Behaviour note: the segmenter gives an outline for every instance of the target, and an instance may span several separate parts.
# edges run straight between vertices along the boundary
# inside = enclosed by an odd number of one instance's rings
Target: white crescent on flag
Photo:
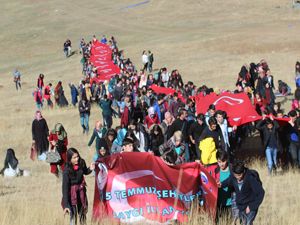
[[[126,184],[129,180],[146,176],[152,175],[155,179],[162,180],[162,179],[156,176],[155,175],[152,170],[138,170],[136,171],[128,172],[114,176],[111,189],[112,197],[109,203],[110,206],[116,214],[126,211],[130,210],[134,210],[134,208],[133,207],[129,205],[127,198],[122,199],[117,199],[115,194],[113,194],[113,193],[126,190]],[[129,218],[121,219],[120,220],[121,222],[126,223],[136,222],[144,220],[146,221],[148,219],[140,215],[138,216]]]
[[[223,101],[232,106],[234,105],[241,104],[245,101],[243,99],[235,98],[227,96],[223,96],[219,98],[213,103],[213,105],[217,105],[220,101]]]

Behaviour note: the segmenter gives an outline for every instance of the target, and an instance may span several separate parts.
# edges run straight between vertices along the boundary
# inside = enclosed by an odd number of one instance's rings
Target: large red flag
[[[93,45],[91,49],[91,53],[90,60],[92,63],[97,69],[97,77],[93,78],[92,81],[96,81],[98,84],[98,82],[108,80],[115,75],[120,73],[120,68],[112,62],[112,52],[109,46],[105,44],[101,43],[97,41]]]
[[[226,92],[219,95],[218,96],[215,92],[205,96],[199,95],[195,97],[197,114],[199,113],[203,113],[205,114],[210,104],[214,104],[217,110],[224,110],[227,114],[230,125],[236,125],[238,126],[243,124],[261,119],[261,116],[259,116],[247,95],[244,93],[233,94],[233,93]]]
[[[215,181],[207,172],[204,168],[200,168],[199,163],[188,163],[176,166],[167,166],[161,159],[148,153],[121,153],[102,159],[97,165],[95,180],[96,180],[93,213],[93,219],[98,220],[107,217],[120,221],[121,223],[146,222],[164,223],[171,220],[177,220],[183,223],[187,221],[191,206],[194,201],[198,202],[200,195],[204,202],[204,208],[214,215],[216,207],[218,189]]]
[[[155,93],[160,94],[170,95],[174,95],[175,92],[178,92],[176,90],[171,88],[161,87],[157,85],[154,84],[150,86],[150,90],[151,88]],[[178,93],[178,97],[184,104],[186,101],[186,100],[183,96],[179,90]]]

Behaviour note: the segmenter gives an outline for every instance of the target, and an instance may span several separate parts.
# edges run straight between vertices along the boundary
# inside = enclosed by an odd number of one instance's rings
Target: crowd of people
[[[104,35],[99,42],[109,45],[112,51],[112,61],[119,67],[121,72],[105,82],[91,82],[93,78],[97,76],[97,70],[90,60],[91,48],[98,41],[95,35],[90,43],[81,38],[78,51],[83,55],[81,60],[83,77],[78,86],[70,82],[71,104],[78,108],[83,133],[89,135],[89,119],[91,111],[91,105],[98,105],[102,112],[102,121],[96,121],[91,137],[87,145],[91,146],[95,141],[95,150],[94,161],[112,154],[124,152],[146,152],[162,158],[167,165],[175,165],[195,161],[203,164],[218,183],[220,188],[218,203],[219,213],[226,213],[232,209],[232,215],[235,221],[239,217],[246,224],[251,224],[255,218],[259,207],[263,200],[264,192],[258,173],[254,170],[246,168],[243,162],[237,160],[235,154],[244,138],[251,135],[258,129],[262,139],[262,149],[266,156],[269,175],[275,174],[280,162],[282,167],[289,165],[299,168],[300,164],[300,101],[300,63],[296,62],[295,73],[296,89],[291,111],[286,113],[281,109],[281,105],[275,101],[277,96],[286,96],[291,94],[291,88],[283,81],[279,80],[276,88],[274,84],[274,78],[266,60],[242,66],[237,78],[235,91],[223,90],[227,92],[247,94],[258,114],[262,116],[262,120],[238,126],[230,126],[226,112],[216,109],[215,105],[210,105],[205,114],[196,113],[194,97],[200,94],[204,96],[215,91],[205,85],[198,87],[191,81],[184,82],[181,75],[177,69],[169,71],[167,68],[153,69],[154,56],[150,51],[143,51],[142,58],[142,67],[139,71],[131,60],[124,57],[124,51],[119,49],[116,40],[113,36],[108,40]],[[80,222],[84,223],[87,204],[85,194],[85,185],[83,176],[89,174],[94,169],[94,164],[87,168],[85,162],[75,148],[68,148],[68,138],[67,133],[61,123],[57,123],[50,133],[46,121],[41,114],[45,100],[49,108],[69,106],[69,103],[65,96],[61,80],[53,90],[51,83],[44,85],[44,74],[39,74],[37,82],[37,86],[33,94],[38,111],[32,124],[32,139],[40,160],[45,160],[49,147],[56,150],[60,156],[60,162],[51,164],[51,172],[59,177],[63,170],[63,205],[65,213],[71,213],[71,219],[75,220],[79,214]],[[176,93],[167,95],[156,93],[151,89],[152,85],[175,89]],[[20,78],[21,74],[17,69],[14,73],[15,89],[21,88]],[[82,198],[69,201],[67,195],[75,196],[76,192],[82,194]],[[289,118],[288,122],[280,125],[275,118]],[[113,117],[121,119],[113,121]]]

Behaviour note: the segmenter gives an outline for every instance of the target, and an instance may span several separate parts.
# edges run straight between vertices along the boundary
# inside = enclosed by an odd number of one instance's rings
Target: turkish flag
[[[197,163],[190,163],[174,166],[168,166],[160,158],[148,153],[133,152],[116,154],[105,158],[98,162],[96,167],[94,205],[93,208],[93,219],[98,220],[107,217],[120,221],[122,223],[145,222],[155,222],[163,223],[173,220],[177,220],[183,223],[187,221],[191,206],[193,202],[199,203],[199,198],[203,199],[204,205],[203,207],[214,216],[216,207],[218,190],[215,180]]]
[[[178,92],[176,90],[171,88],[161,87],[157,85],[154,84],[150,86],[150,90],[151,88],[155,93],[160,94],[170,95],[174,95],[175,92]],[[183,96],[179,90],[178,93],[178,98],[184,103],[186,103],[186,99]]]
[[[103,81],[111,79],[115,75],[120,73],[120,68],[112,62],[112,52],[109,46],[105,44],[101,43],[97,41],[93,45],[91,49],[91,53],[90,60],[92,63],[97,69],[97,77],[96,77],[91,80],[97,83],[101,81]]]
[[[233,93],[226,92],[219,95],[218,96],[215,92],[205,96],[199,95],[195,97],[197,114],[201,113],[205,114],[210,104],[214,104],[217,110],[221,110],[226,112],[228,117],[229,122],[231,126],[236,125],[238,126],[243,124],[261,119],[261,116],[257,113],[248,96],[244,93],[233,94]]]

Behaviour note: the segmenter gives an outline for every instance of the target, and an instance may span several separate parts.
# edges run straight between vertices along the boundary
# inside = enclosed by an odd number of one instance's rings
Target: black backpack
[[[261,186],[262,184],[262,182],[260,178],[259,173],[255,170],[253,170],[249,169],[249,171],[250,175],[254,177],[258,182]]]

